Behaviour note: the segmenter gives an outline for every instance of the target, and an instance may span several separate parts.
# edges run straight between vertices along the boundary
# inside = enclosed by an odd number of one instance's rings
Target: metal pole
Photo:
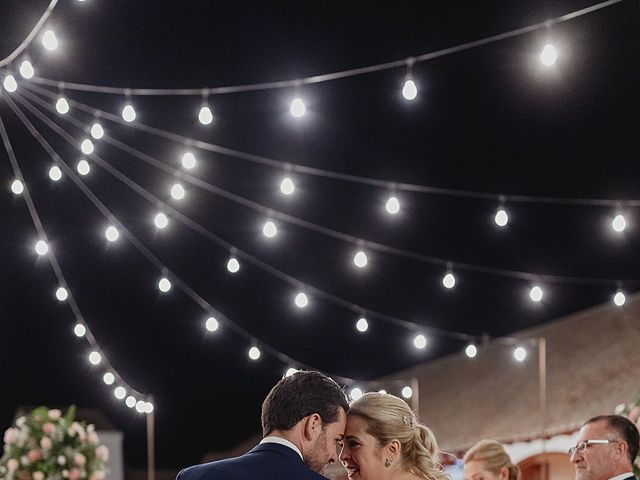
[[[146,414],[147,438],[147,452],[148,474],[148,480],[155,480],[155,448],[154,441],[155,419],[154,412]],[[149,399],[150,402],[153,403],[153,399]]]
[[[543,337],[538,337],[538,353],[539,393],[540,423],[540,429],[542,440],[542,455],[546,454],[546,402],[547,391],[546,368],[546,339]],[[546,480],[548,471],[548,461],[545,459],[542,465],[542,480]]]

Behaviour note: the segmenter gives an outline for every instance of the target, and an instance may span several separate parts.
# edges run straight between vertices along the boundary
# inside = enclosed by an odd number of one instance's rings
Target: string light
[[[42,43],[45,49],[49,51],[53,51],[57,49],[59,43],[57,38],[55,34],[52,30],[48,30],[43,33],[42,39]]]
[[[411,72],[414,61],[414,59],[409,59],[407,62],[407,72],[405,76],[405,80],[402,91],[402,94],[405,99],[410,101],[414,100],[417,96],[417,88],[415,83]]]
[[[556,62],[558,55],[556,48],[552,44],[548,44],[544,46],[544,47],[540,55],[540,59],[542,63],[546,66],[551,66]]]
[[[423,349],[427,346],[427,341],[426,337],[422,334],[419,334],[414,337],[413,342],[414,346],[418,349]]]
[[[55,182],[59,181],[62,177],[62,172],[60,168],[56,165],[53,165],[49,170],[49,174],[48,174],[50,179]]]
[[[181,160],[182,166],[186,169],[193,169],[196,165],[196,159],[193,153],[191,152],[188,152],[184,153]]]
[[[394,215],[400,212],[400,204],[398,199],[394,196],[390,196],[387,200],[385,206],[386,211],[390,214]]]
[[[513,353],[515,361],[522,362],[526,359],[527,353],[527,351],[522,347],[518,347],[516,348],[515,348]]]
[[[443,277],[442,282],[444,287],[448,289],[452,289],[455,286],[456,280],[455,276],[450,272],[449,272]]]
[[[477,347],[473,344],[469,344],[465,349],[465,353],[467,357],[471,358],[475,358],[477,354]]]
[[[363,395],[363,393],[361,389],[357,387],[354,387],[350,392],[350,396],[353,401],[360,399]]]
[[[623,306],[624,305],[626,301],[626,297],[624,293],[620,290],[618,290],[615,294],[613,298],[614,304],[619,307]]]
[[[383,389],[382,389],[378,391],[378,393],[383,395],[387,394],[387,391]]]
[[[248,350],[248,355],[251,360],[255,361],[259,359],[261,355],[261,353],[258,347],[254,346],[253,346]]]
[[[46,255],[49,249],[48,245],[47,244],[44,240],[38,240],[36,243],[34,248],[36,253],[40,256]]]
[[[19,179],[15,179],[11,184],[11,190],[15,195],[19,195],[23,193],[24,189],[24,185],[23,184]]]
[[[167,217],[164,213],[160,212],[154,216],[154,225],[159,229],[163,229],[167,227],[168,225],[168,219]]]
[[[238,260],[233,256],[229,258],[229,259],[226,266],[227,270],[231,273],[236,273],[238,272],[240,268],[240,264]]]
[[[89,174],[91,169],[89,164],[85,159],[81,159],[77,164],[76,168],[79,174],[83,176],[85,176]]]
[[[299,118],[305,115],[306,109],[305,105],[302,99],[298,97],[294,99],[293,99],[290,106],[290,112],[294,117]]]
[[[145,413],[149,414],[153,412],[154,410],[154,405],[150,402],[146,402],[146,406]]]
[[[360,250],[354,256],[353,261],[355,265],[359,268],[363,268],[367,265],[368,261],[366,253],[364,251]]]
[[[178,200],[179,200],[183,199],[185,195],[185,191],[182,185],[178,183],[175,183],[171,188],[170,193],[172,198]]]
[[[113,374],[110,372],[108,372],[103,375],[103,382],[107,385],[111,385],[115,382],[115,378]]]
[[[413,393],[413,391],[411,387],[408,386],[404,386],[401,392],[402,396],[406,399],[410,399],[412,397]]]
[[[134,408],[136,404],[136,399],[135,397],[130,395],[130,396],[127,397],[125,401],[126,406],[130,408]]]
[[[534,302],[539,302],[542,300],[543,296],[543,291],[540,286],[534,285],[531,289],[529,293],[529,295],[530,299]]]
[[[272,238],[276,236],[277,234],[277,228],[273,221],[266,221],[263,227],[262,231],[264,236],[268,238]]]
[[[92,351],[89,355],[89,362],[93,365],[97,365],[101,363],[102,358],[99,352],[95,351]]]
[[[94,152],[94,146],[91,140],[87,138],[82,141],[81,146],[81,150],[85,155],[89,155]]]
[[[616,215],[611,224],[614,231],[619,233],[624,231],[627,225],[625,217],[621,214],[617,214],[619,215]]]
[[[91,127],[90,132],[91,136],[95,139],[97,140],[103,138],[104,134],[104,130],[102,126],[99,122],[94,122]]]
[[[117,241],[120,235],[119,231],[118,230],[115,226],[111,225],[106,228],[105,232],[105,236],[108,241],[113,242]]]
[[[212,332],[213,332],[217,331],[219,327],[219,323],[217,319],[213,317],[208,317],[205,323],[205,327],[207,331]]]
[[[303,309],[307,307],[309,302],[307,295],[303,292],[298,292],[294,298],[294,302],[297,307],[301,309]]]
[[[367,331],[369,326],[368,323],[367,319],[364,317],[360,317],[356,323],[356,328],[359,332],[363,333]]]
[[[126,394],[126,390],[124,387],[120,386],[119,386],[114,389],[114,395],[117,399],[121,400],[125,398]]]
[[[68,113],[70,109],[70,108],[69,104],[67,100],[64,96],[61,96],[57,99],[56,104],[56,108],[57,112],[63,115]]]
[[[505,227],[507,224],[509,219],[506,210],[503,208],[499,208],[496,212],[494,219],[495,223],[500,227]]]
[[[126,103],[123,108],[121,114],[123,119],[127,122],[133,122],[136,118],[136,112],[132,104],[130,103]]]
[[[8,74],[4,79],[3,84],[4,88],[9,92],[12,93],[16,91],[18,87],[17,81],[16,80],[14,76],[10,74]]]
[[[158,288],[162,293],[166,293],[170,291],[172,287],[171,283],[169,279],[165,277],[163,277],[159,280],[158,284]]]
[[[136,404],[136,411],[139,413],[145,413],[147,407],[146,406],[146,402],[142,400],[139,400]]]
[[[298,372],[298,370],[292,367],[291,367],[287,369],[284,376],[287,377],[288,377]]]
[[[77,323],[74,327],[74,333],[77,337],[81,338],[82,336],[83,338],[86,333],[86,328],[83,324]]]
[[[63,287],[59,287],[56,291],[55,295],[57,299],[61,302],[66,301],[68,298],[68,291]]]
[[[20,73],[22,77],[26,79],[30,79],[34,76],[35,72],[33,66],[29,60],[25,59],[21,64],[19,70]]]
[[[280,185],[280,189],[281,193],[288,196],[293,194],[295,189],[295,186],[292,179],[289,177],[285,177],[282,181]]]
[[[208,125],[212,123],[213,119],[212,111],[208,105],[202,105],[199,111],[198,118],[199,122],[203,125]]]

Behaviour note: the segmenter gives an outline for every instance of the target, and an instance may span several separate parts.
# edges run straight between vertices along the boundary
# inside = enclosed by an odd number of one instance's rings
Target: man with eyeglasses
[[[625,417],[613,415],[595,417],[587,421],[580,430],[579,439],[576,445],[569,450],[570,459],[575,468],[575,480],[636,480],[633,471],[633,463],[638,454],[639,446],[639,432],[635,425]]]

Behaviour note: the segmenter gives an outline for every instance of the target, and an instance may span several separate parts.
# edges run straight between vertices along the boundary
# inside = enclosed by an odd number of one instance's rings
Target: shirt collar
[[[300,457],[300,458],[304,460],[301,451],[291,442],[281,437],[273,436],[267,436],[261,440],[260,444],[269,443],[276,443],[290,448],[296,452]],[[617,478],[614,480],[618,480]]]
[[[634,475],[632,471],[630,471],[625,473],[609,478],[611,479],[608,480],[622,480],[631,477],[635,476]]]

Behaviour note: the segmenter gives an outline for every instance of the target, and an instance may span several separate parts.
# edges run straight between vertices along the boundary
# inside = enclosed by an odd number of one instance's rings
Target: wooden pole
[[[148,480],[155,480],[155,445],[154,441],[155,419],[154,412],[146,414],[147,438],[147,452],[148,474]],[[149,399],[150,402],[153,403],[153,399]]]

